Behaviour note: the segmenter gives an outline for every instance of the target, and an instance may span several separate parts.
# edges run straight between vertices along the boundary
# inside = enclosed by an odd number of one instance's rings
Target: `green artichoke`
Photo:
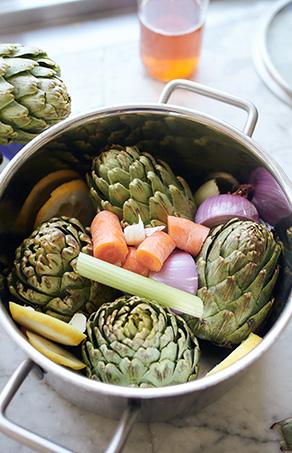
[[[271,296],[279,271],[277,264],[278,258],[281,252],[281,245],[275,241],[272,233],[263,225],[248,221],[233,219],[228,222],[213,229],[204,244],[197,261],[199,280],[199,288],[197,294],[202,300],[204,304],[203,319],[188,318],[188,322],[195,335],[203,339],[209,340],[219,345],[228,347],[244,340],[250,333],[255,331],[266,317],[273,304]]]
[[[281,436],[280,445],[280,450],[283,451],[292,451],[292,418],[287,418],[285,419],[277,422],[272,425],[271,428],[272,429],[279,432]]]
[[[18,44],[0,44],[0,144],[6,145],[12,142],[26,143],[49,126],[67,117],[70,112],[70,99],[63,81],[59,78],[60,72],[59,66],[48,57],[46,53],[37,48]]]
[[[167,224],[167,215],[171,215],[193,219],[195,211],[195,207],[189,186],[183,178],[175,176],[169,166],[164,162],[156,159],[148,153],[140,153],[137,147],[126,147],[116,146],[103,152],[93,160],[91,173],[88,177],[88,182],[92,198],[98,210],[106,209],[118,215],[124,226],[138,222],[138,214],[140,214],[145,226],[154,226]]]
[[[87,332],[88,340],[82,345],[83,358],[87,366],[87,377],[103,382],[125,386],[137,387],[155,387],[171,385],[182,383],[196,379],[198,372],[198,365],[200,353],[198,342],[189,329],[185,321],[179,316],[151,301],[134,296],[130,297],[125,296],[118,299],[114,302],[102,305],[98,311],[92,314],[87,323]]]
[[[54,218],[43,224],[37,229],[17,248],[15,257],[14,266],[8,277],[8,285],[10,293],[19,301],[25,304],[31,305],[43,312],[68,322],[75,312],[83,312],[90,315],[99,306],[117,296],[117,292],[111,288],[98,284],[80,276],[76,271],[76,263],[78,255],[81,251],[88,254],[92,254],[92,247],[91,240],[86,231],[79,221],[73,218],[60,217]]]

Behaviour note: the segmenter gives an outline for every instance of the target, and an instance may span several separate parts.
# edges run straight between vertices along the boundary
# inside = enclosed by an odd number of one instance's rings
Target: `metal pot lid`
[[[283,0],[274,5],[265,18],[259,32],[254,52],[254,61],[259,74],[265,83],[271,90],[278,97],[292,107],[292,50],[291,46],[292,38],[292,0]]]

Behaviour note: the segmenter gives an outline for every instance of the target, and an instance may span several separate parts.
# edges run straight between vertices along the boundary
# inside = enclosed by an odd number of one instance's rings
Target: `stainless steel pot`
[[[34,183],[32,168],[38,166],[38,177],[54,169],[70,165],[85,169],[91,155],[107,143],[135,143],[168,160],[175,168],[177,174],[185,174],[191,184],[193,178],[198,182],[211,170],[221,170],[230,171],[242,180],[246,180],[251,170],[259,165],[266,167],[277,180],[290,203],[292,202],[292,187],[283,172],[251,139],[257,119],[257,109],[250,103],[227,94],[187,81],[178,80],[169,83],[164,89],[158,104],[132,105],[104,109],[69,119],[49,129],[28,144],[11,162],[0,175],[0,213],[1,223],[0,233],[13,229],[13,224],[3,220],[1,214],[5,209],[7,200],[19,205]],[[107,452],[120,451],[135,420],[166,420],[186,413],[190,407],[200,409],[220,396],[271,346],[287,324],[292,313],[291,282],[291,270],[287,272],[289,263],[283,261],[281,278],[277,289],[278,309],[273,320],[267,326],[263,341],[249,354],[228,368],[209,377],[202,377],[195,381],[171,387],[142,389],[121,387],[92,381],[52,362],[31,346],[14,323],[3,304],[0,308],[0,321],[5,330],[29,357],[19,366],[0,395],[0,428],[4,433],[29,446],[43,452],[70,452],[65,449],[15,424],[5,416],[6,409],[20,386],[33,367],[37,368],[41,376],[45,375],[48,383],[69,400],[92,411],[114,418],[120,418],[120,422]],[[246,111],[247,119],[242,132],[205,114],[166,104],[172,93],[178,89],[187,90],[231,105]],[[212,353],[203,364],[203,369],[208,369],[220,360]],[[278,232],[280,238],[284,231],[280,224]],[[291,219],[286,219],[285,228],[292,223]]]

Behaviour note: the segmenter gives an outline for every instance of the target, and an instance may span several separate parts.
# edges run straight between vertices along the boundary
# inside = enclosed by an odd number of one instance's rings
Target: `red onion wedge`
[[[197,271],[196,264],[192,256],[188,253],[179,250],[175,250],[169,257],[165,262],[162,268],[159,272],[152,272],[148,275],[151,278],[165,284],[190,293],[192,294],[196,294],[198,286],[198,276]]]
[[[250,220],[259,223],[259,215],[255,206],[245,198],[238,195],[224,194],[223,194],[210,197],[201,204],[196,212],[195,221],[209,227],[213,227],[226,222],[235,217],[245,220]]]
[[[251,174],[249,182],[253,186],[254,192],[252,202],[256,207],[262,219],[272,225],[277,224],[282,219],[289,216],[291,214],[292,210],[283,191],[273,176],[269,172],[269,171],[262,167],[258,167]]]

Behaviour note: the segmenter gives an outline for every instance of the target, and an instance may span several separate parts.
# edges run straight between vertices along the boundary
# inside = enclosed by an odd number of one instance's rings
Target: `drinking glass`
[[[163,81],[168,81],[175,78],[186,78],[192,75],[199,63],[203,30],[208,2],[208,0],[138,0],[138,16],[140,24],[140,51],[142,61],[148,73],[156,79]]]

